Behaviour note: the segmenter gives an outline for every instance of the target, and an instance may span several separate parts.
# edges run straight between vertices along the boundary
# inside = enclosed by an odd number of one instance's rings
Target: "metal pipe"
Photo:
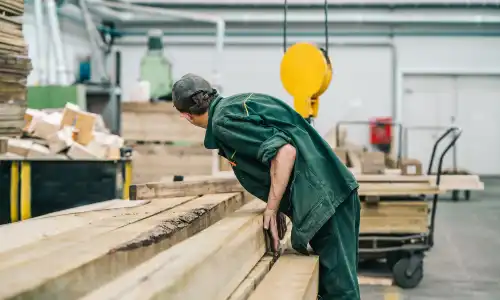
[[[411,7],[419,8],[420,5],[446,6],[453,5],[468,5],[472,7],[480,5],[486,5],[490,4],[495,5],[499,4],[498,0],[467,1],[461,0],[442,0],[438,1],[432,0],[421,0],[417,1],[399,0],[344,0],[342,1],[335,1],[334,5],[338,6],[347,5],[360,5],[364,6],[371,5],[386,5],[391,7],[401,5],[411,5]],[[282,0],[252,0],[252,5],[274,6],[282,4]],[[151,4],[165,4],[165,0],[128,0],[132,3]],[[321,5],[321,0],[303,0],[301,1],[294,1],[296,5]],[[175,4],[190,5],[197,4],[201,1],[172,0],[167,3],[177,5]],[[229,1],[212,1],[218,4],[229,4]]]
[[[213,68],[213,77],[212,84],[220,89],[220,73],[218,69],[224,49],[225,27],[226,25],[225,20],[219,17],[211,15],[199,13],[188,12],[180,10],[176,10],[152,7],[149,7],[121,2],[97,1],[93,1],[92,4],[105,6],[110,8],[130,10],[139,13],[149,14],[150,19],[154,15],[158,15],[170,17],[177,19],[185,19],[203,22],[211,23],[216,25],[216,44],[215,42],[216,51]]]
[[[379,24],[457,24],[500,24],[500,16],[484,15],[471,15],[467,14],[461,15],[442,15],[428,14],[424,15],[391,13],[393,14],[369,13],[328,13],[329,23],[356,23]],[[282,13],[275,12],[269,13],[265,12],[253,13],[233,13],[222,13],[220,17],[227,22],[266,23],[282,23],[284,18]],[[288,13],[287,20],[290,23],[316,23],[324,21],[324,16],[317,12],[306,12],[302,11],[299,13]],[[139,13],[129,20],[131,22],[166,22],[170,21],[160,18],[156,18],[150,15],[142,17]],[[180,14],[175,16],[169,15],[170,17],[187,18],[182,15],[190,15],[195,13],[189,13]],[[169,9],[153,8],[148,8],[153,10],[178,11]],[[120,8],[123,3],[117,4],[113,7]],[[146,8],[146,6],[136,5],[135,6]],[[106,6],[110,3],[106,1]],[[210,16],[212,19],[217,17]],[[204,16],[204,14],[195,14]],[[147,13],[153,13],[149,11]]]
[[[45,2],[46,4],[47,14],[49,22],[50,35],[52,40],[55,55],[56,63],[57,78],[57,83],[64,85],[69,83],[68,78],[67,70],[65,60],[62,41],[57,12],[56,5],[54,0],[46,0]]]
[[[35,0],[34,3],[35,35],[37,49],[36,58],[38,65],[37,71],[38,75],[38,81],[40,85],[46,85],[47,83],[46,71],[47,67],[47,62],[44,56],[45,42],[46,40],[42,34],[45,30],[43,18],[43,9],[42,0]]]
[[[98,68],[98,72],[100,76],[99,80],[108,81],[109,79],[106,69],[103,53],[106,47],[103,42],[97,29],[93,21],[87,5],[87,0],[78,0],[78,2],[83,18],[89,41],[91,50],[91,54],[94,61]]]

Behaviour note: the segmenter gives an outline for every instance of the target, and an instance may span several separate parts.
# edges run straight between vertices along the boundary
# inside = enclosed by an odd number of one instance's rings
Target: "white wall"
[[[87,55],[90,53],[89,43],[87,41],[85,30],[82,23],[78,23],[70,20],[64,17],[59,18],[64,48],[64,51],[71,83],[75,78],[75,74],[78,70],[77,57]],[[37,70],[39,67],[40,60],[37,56],[37,50],[35,24],[32,9],[30,6],[26,6],[26,11],[23,17],[23,31],[26,43],[28,44],[29,50],[29,55],[32,60],[33,70],[28,78],[28,85],[32,85],[37,84],[39,80]],[[55,78],[56,74],[55,61],[53,52],[51,52],[49,56],[45,56],[49,63],[49,67],[48,74],[49,78]]]
[[[341,47],[331,46],[330,55],[333,61],[334,77],[331,86],[322,98],[320,116],[317,121],[319,132],[324,133],[337,121],[342,119],[355,120],[366,120],[371,117],[393,115],[392,91],[393,87],[393,62],[390,48],[386,46],[370,46],[362,47],[347,46]],[[449,71],[466,70],[486,73],[500,68],[500,38],[459,37],[394,37],[394,43],[397,54],[397,70],[425,70],[429,71],[444,70]],[[282,87],[279,76],[279,68],[282,52],[279,38],[273,43],[266,45],[243,45],[237,42],[231,43],[226,47],[220,68],[222,75],[221,82],[226,95],[248,91],[268,93],[291,103],[292,99],[287,94]],[[174,65],[174,77],[179,79],[184,73],[193,72],[211,78],[214,49],[210,44],[197,44],[187,41],[182,41],[166,38],[165,51],[168,58],[172,60]],[[144,44],[133,44],[119,47],[123,55],[122,73],[124,96],[126,100],[137,77],[141,58],[147,49]],[[400,96],[400,82],[396,82],[397,96]],[[364,140],[366,129],[360,134]],[[361,102],[362,106],[351,106]]]

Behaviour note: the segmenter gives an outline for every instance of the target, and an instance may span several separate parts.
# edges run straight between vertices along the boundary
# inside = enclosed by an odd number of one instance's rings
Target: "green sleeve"
[[[243,117],[239,116],[235,117],[225,117],[215,124],[214,136],[223,144],[235,150],[238,155],[243,155],[254,158],[266,165],[269,165],[271,161],[276,155],[280,148],[287,144],[293,144],[289,135],[273,126],[264,125],[260,117],[253,115]]]

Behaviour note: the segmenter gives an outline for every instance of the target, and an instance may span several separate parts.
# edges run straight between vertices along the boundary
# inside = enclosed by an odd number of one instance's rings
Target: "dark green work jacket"
[[[204,144],[207,149],[219,149],[219,154],[231,161],[235,175],[245,189],[258,198],[267,201],[271,183],[270,174],[270,164],[280,148],[287,144],[293,145],[297,152],[294,170],[285,195],[280,204],[280,210],[288,215],[293,221],[292,244],[297,251],[306,252],[307,244],[326,221],[334,215],[337,206],[345,200],[358,185],[353,175],[336,156],[330,147],[311,125],[286,103],[267,95],[252,93],[246,93],[224,98],[219,97],[211,102],[207,129]]]

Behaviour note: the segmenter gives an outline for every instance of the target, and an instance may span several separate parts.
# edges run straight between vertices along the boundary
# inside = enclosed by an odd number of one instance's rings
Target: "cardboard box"
[[[362,173],[365,174],[383,174],[385,170],[385,154],[382,152],[365,152],[362,156]]]
[[[347,150],[343,148],[338,147],[333,150],[334,152],[341,161],[346,165],[347,165]]]

